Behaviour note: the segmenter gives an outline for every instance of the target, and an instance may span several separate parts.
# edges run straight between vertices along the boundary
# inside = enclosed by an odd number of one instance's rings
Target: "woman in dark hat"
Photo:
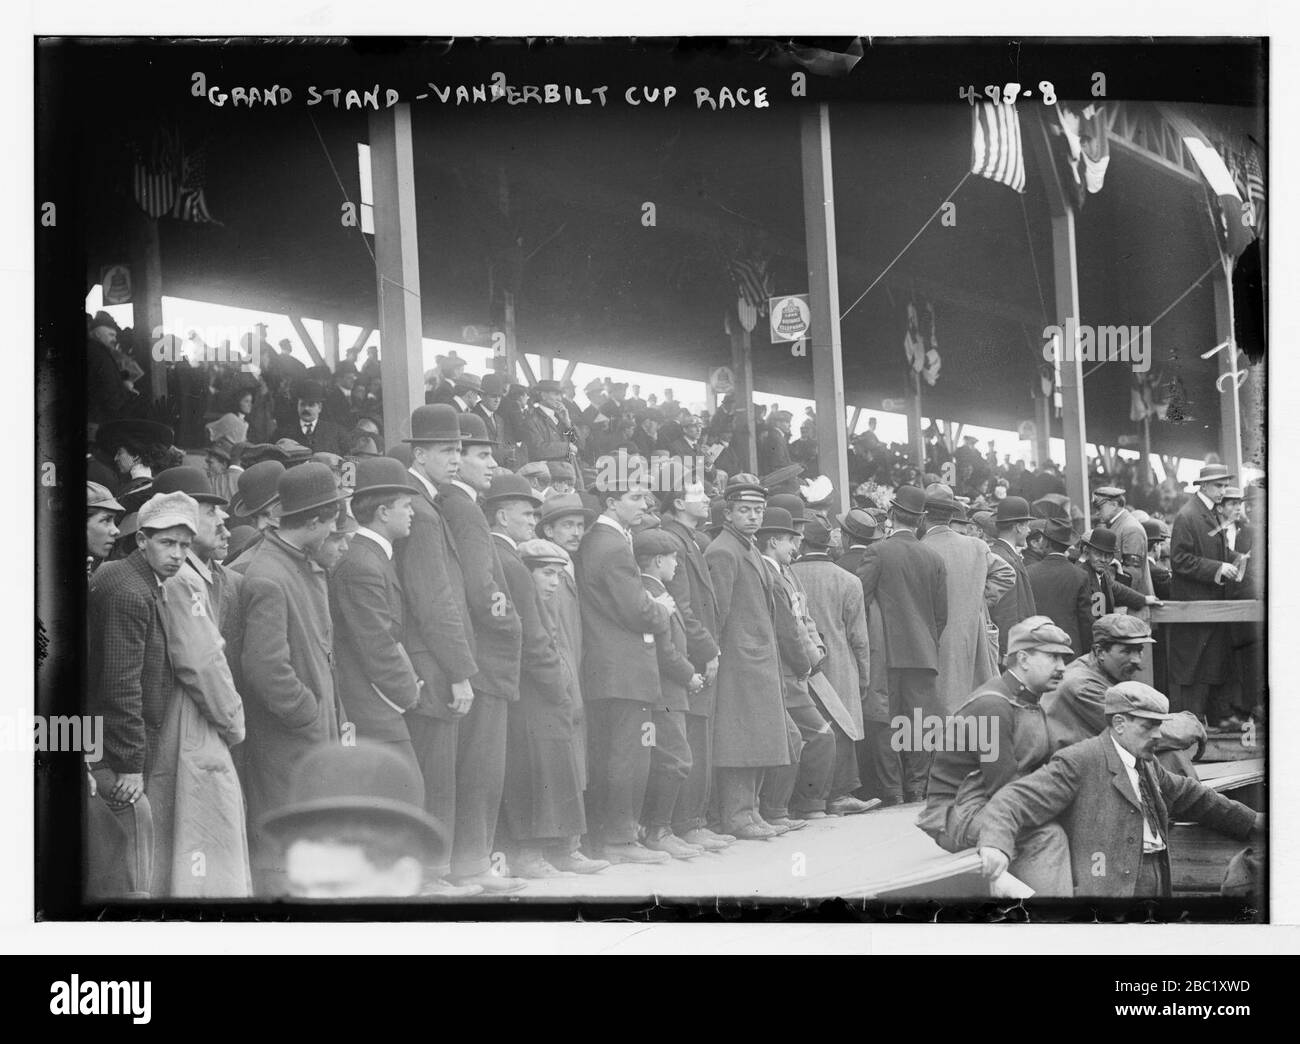
[[[96,440],[100,448],[111,458],[123,480],[114,492],[128,512],[136,511],[151,495],[153,475],[183,461],[176,460],[177,453],[171,445],[173,438],[172,428],[149,420],[118,420],[101,425],[97,433]]]

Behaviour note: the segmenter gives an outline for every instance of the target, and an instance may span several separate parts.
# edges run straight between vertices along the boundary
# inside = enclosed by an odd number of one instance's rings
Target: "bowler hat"
[[[1138,616],[1118,613],[1112,613],[1101,616],[1093,622],[1092,637],[1093,643],[1155,644],[1150,626]]]
[[[1169,707],[1167,698],[1149,685],[1135,681],[1125,681],[1109,688],[1104,695],[1104,714],[1108,716],[1115,714],[1124,714],[1164,721],[1174,716],[1167,712]]]
[[[924,514],[926,507],[926,498],[924,490],[914,485],[903,485],[898,488],[890,505],[892,509],[918,516]]]
[[[173,430],[164,424],[144,419],[129,418],[108,421],[100,425],[96,433],[96,442],[107,451],[115,451],[125,439],[137,445],[171,445],[174,440]]]
[[[450,405],[440,403],[416,407],[411,416],[411,437],[400,440],[405,443],[415,444],[437,442],[461,442],[461,431],[457,411]]]
[[[1008,634],[1007,655],[1021,651],[1038,651],[1073,656],[1074,652],[1069,636],[1064,630],[1054,624],[1048,616],[1036,615],[1027,618],[1012,626]]]
[[[479,415],[471,413],[459,413],[458,422],[462,447],[477,445],[495,446],[499,444],[489,436],[485,421]]]
[[[304,754],[290,775],[288,801],[262,818],[261,827],[282,841],[298,829],[339,814],[360,814],[369,820],[415,828],[422,837],[430,855],[439,854],[446,849],[447,835],[444,826],[411,799],[424,791],[416,770],[404,759],[378,743],[363,740],[353,745],[323,743]]]
[[[269,508],[278,498],[278,481],[285,472],[284,464],[274,460],[264,460],[250,466],[239,475],[237,489],[231,508],[232,514],[241,517],[251,517]]]
[[[1146,533],[1149,542],[1160,541],[1169,538],[1170,534],[1170,530],[1167,524],[1161,519],[1150,518],[1144,521],[1142,525]]]
[[[245,445],[240,456],[241,465],[246,469],[263,462],[278,462],[283,466],[288,460],[287,454],[279,447],[273,444],[261,443],[250,443]]]
[[[181,466],[164,470],[154,477],[153,486],[154,493],[169,493],[178,492],[185,493],[197,502],[214,504],[225,507],[228,503],[227,499],[215,493],[206,474],[197,467]]]
[[[480,383],[480,391],[482,395],[494,397],[503,396],[507,391],[509,384],[508,378],[495,372],[489,372],[482,377]]]
[[[642,528],[633,534],[633,550],[636,558],[650,557],[659,555],[674,554],[680,552],[680,546],[665,532],[660,528]]]
[[[297,467],[285,470],[278,480],[277,487],[280,499],[280,513],[282,517],[339,504],[349,495],[340,489],[334,472],[323,464],[309,461]]]
[[[588,508],[577,493],[558,495],[547,500],[542,504],[539,521],[534,529],[541,536],[543,526],[560,518],[571,515],[582,515],[587,525],[591,525],[596,517],[596,513]]]
[[[1209,482],[1228,480],[1234,478],[1235,474],[1221,464],[1210,464],[1202,467],[1198,476],[1191,484],[1198,485]]]
[[[352,490],[354,496],[365,494],[407,494],[419,496],[421,491],[415,484],[406,468],[397,460],[390,457],[372,457],[359,460],[355,466],[355,484]]]
[[[783,508],[770,506],[765,509],[761,525],[759,526],[758,533],[771,532],[781,532],[796,536],[800,534],[795,527],[789,511]]]
[[[1084,544],[1106,554],[1114,555],[1118,549],[1118,540],[1114,531],[1099,526],[1093,528],[1083,539]]]
[[[831,532],[825,523],[815,516],[806,523],[803,533],[805,545],[814,548],[826,548],[830,546],[831,538]]]
[[[324,387],[320,382],[306,377],[295,384],[293,391],[294,397],[297,401],[311,403],[315,402],[323,403],[324,397]]]
[[[865,543],[874,541],[880,537],[875,518],[864,509],[852,509],[837,518],[842,530],[851,537]]]
[[[1032,521],[1033,517],[1026,499],[1016,496],[1009,496],[999,502],[996,510],[995,519],[997,527],[1023,522]]]
[[[540,508],[543,502],[527,479],[507,471],[501,471],[492,478],[490,486],[483,498],[484,505],[499,501],[517,499],[525,500]]]
[[[767,502],[767,506],[780,508],[785,510],[790,514],[792,522],[797,525],[806,523],[810,517],[806,512],[805,505],[801,497],[796,494],[786,493],[778,493],[770,496]]]

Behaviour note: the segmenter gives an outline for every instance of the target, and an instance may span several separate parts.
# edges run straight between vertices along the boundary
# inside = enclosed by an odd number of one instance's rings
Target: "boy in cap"
[[[341,704],[358,737],[383,744],[407,763],[418,786],[405,800],[422,807],[425,793],[405,716],[418,702],[420,682],[404,645],[406,633],[402,589],[394,563],[395,545],[410,535],[413,514],[412,501],[420,492],[401,463],[389,457],[364,459],[357,466],[351,506],[356,528],[347,550],[328,581],[331,616],[334,625],[338,688]]]
[[[175,687],[163,621],[161,600],[164,581],[178,574],[197,527],[197,504],[182,493],[155,496],[141,506],[135,549],[128,558],[103,565],[93,576],[89,591],[88,633],[95,637],[88,645],[88,702],[91,712],[103,717],[103,757],[92,771],[98,793],[117,817],[128,836],[128,892],[135,897],[148,897],[152,888],[154,828],[145,787],[158,753],[159,738]]]
[[[1013,626],[1008,645],[1007,667],[1001,676],[982,685],[948,717],[931,761],[924,809],[917,822],[945,851],[958,852],[977,845],[984,808],[1001,787],[1045,764],[1056,747],[1040,699],[1059,682],[1066,659],[1074,654],[1064,632],[1044,616],[1033,616]],[[1068,856],[1061,827],[1051,823],[1017,839],[1019,856],[1011,872],[1040,894],[1070,895]],[[921,744],[917,721],[904,724],[913,745]]]
[[[650,770],[641,819],[646,831],[645,847],[683,860],[726,846],[724,841],[695,845],[685,841],[671,830],[672,817],[682,787],[691,770],[692,756],[687,736],[685,718],[689,697],[704,689],[705,681],[688,660],[685,626],[679,609],[675,605],[670,614],[668,629],[655,636],[660,699],[652,707],[653,739]],[[654,599],[667,595],[667,583],[678,571],[678,546],[674,540],[658,528],[640,529],[633,537],[633,549],[645,591]]]
[[[1224,797],[1198,781],[1169,773],[1153,757],[1163,722],[1169,719],[1167,698],[1143,683],[1127,680],[1106,690],[1103,707],[1108,727],[1101,734],[1058,751],[1046,765],[997,791],[985,808],[979,832],[979,853],[985,874],[993,879],[1004,872],[1026,833],[1056,820],[1068,839],[1075,897],[1159,898],[1170,897],[1169,826],[1173,820],[1196,822],[1241,841],[1264,830],[1264,814]]]
[[[92,576],[96,568],[109,556],[120,533],[118,526],[125,510],[112,496],[108,489],[101,484],[88,481],[86,485],[87,499],[86,549],[87,555],[87,577]]]
[[[270,529],[248,564],[241,590],[241,604],[245,625],[241,660],[248,727],[245,761],[249,819],[254,824],[288,799],[290,775],[298,759],[315,744],[340,740],[340,722],[334,681],[333,632],[325,573],[311,556],[334,530],[345,495],[338,488],[333,473],[323,464],[309,462],[284,472],[277,483],[281,512],[279,529]],[[258,894],[275,893],[281,885],[273,847],[255,831],[250,844]]]

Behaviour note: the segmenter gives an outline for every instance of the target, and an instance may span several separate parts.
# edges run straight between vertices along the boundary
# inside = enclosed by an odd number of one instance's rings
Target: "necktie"
[[[1139,761],[1136,768],[1140,784],[1140,797],[1143,807],[1143,813],[1154,837],[1163,844],[1165,840],[1162,834],[1159,819],[1156,813],[1157,806],[1154,785],[1143,762]]]
[[[314,429],[314,424],[309,424],[304,427],[304,436],[311,436]]]

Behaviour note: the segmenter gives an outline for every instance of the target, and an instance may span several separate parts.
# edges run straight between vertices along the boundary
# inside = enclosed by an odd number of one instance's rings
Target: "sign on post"
[[[800,341],[810,336],[811,324],[811,312],[808,294],[800,294],[769,298],[769,313],[771,340],[773,344]]]

